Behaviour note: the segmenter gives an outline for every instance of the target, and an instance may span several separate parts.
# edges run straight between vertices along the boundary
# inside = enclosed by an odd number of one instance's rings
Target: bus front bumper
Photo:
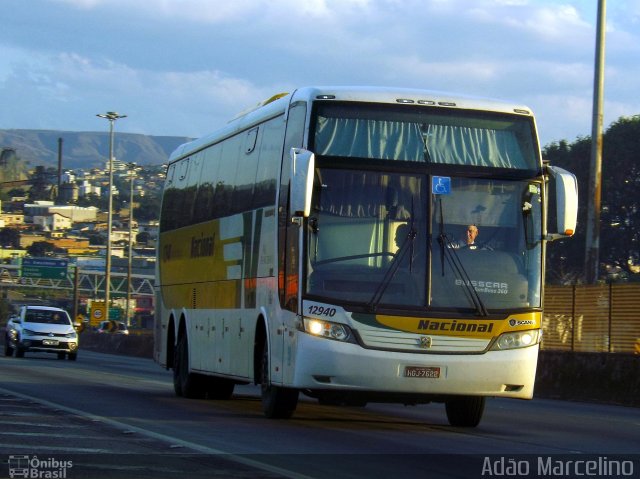
[[[285,386],[301,389],[403,394],[432,396],[466,395],[489,396],[531,399],[533,395],[539,345],[503,351],[491,351],[480,354],[446,354],[412,353],[366,349],[357,344],[341,342],[317,337],[302,333],[298,335],[294,370],[291,377],[292,383]]]

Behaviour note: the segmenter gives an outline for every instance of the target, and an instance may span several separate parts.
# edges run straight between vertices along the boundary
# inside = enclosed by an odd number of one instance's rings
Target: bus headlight
[[[350,341],[352,335],[348,326],[342,324],[311,318],[304,318],[304,327],[305,331],[313,335],[341,341]]]
[[[536,344],[540,342],[541,336],[540,330],[528,330],[524,331],[520,331],[504,333],[498,337],[492,346],[490,350],[507,350],[528,347]]]

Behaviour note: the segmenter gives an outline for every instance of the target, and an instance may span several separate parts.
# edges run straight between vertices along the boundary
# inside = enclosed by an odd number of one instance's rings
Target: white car
[[[38,306],[22,306],[18,315],[12,318],[7,322],[5,340],[5,356],[10,356],[15,352],[15,357],[23,357],[26,351],[57,353],[59,359],[64,359],[65,355],[70,360],[76,360],[77,356],[79,341],[78,335],[68,314],[64,309],[54,307]]]

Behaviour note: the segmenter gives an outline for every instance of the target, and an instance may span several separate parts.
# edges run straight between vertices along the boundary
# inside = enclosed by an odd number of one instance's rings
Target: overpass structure
[[[68,268],[67,272],[64,277],[56,278],[34,277],[21,276],[21,267],[17,265],[0,265],[0,288],[20,288],[63,289],[72,291],[76,294],[81,293],[97,298],[104,294],[105,286],[105,271],[83,270],[72,267]],[[154,275],[132,274],[130,294],[137,296],[154,296]],[[110,276],[110,292],[116,296],[127,296],[128,282],[128,273],[118,273],[112,272]]]

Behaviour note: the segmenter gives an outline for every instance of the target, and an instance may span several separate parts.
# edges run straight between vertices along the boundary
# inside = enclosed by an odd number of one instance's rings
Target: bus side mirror
[[[557,232],[546,235],[548,240],[554,240],[572,236],[575,232],[577,223],[578,201],[578,187],[577,178],[571,173],[561,168],[548,165],[547,171],[555,191],[556,214],[557,226]]]
[[[296,148],[291,148],[291,163],[292,167],[291,176],[290,210],[293,217],[309,217],[311,208],[311,200],[315,167],[315,155],[308,150]]]

